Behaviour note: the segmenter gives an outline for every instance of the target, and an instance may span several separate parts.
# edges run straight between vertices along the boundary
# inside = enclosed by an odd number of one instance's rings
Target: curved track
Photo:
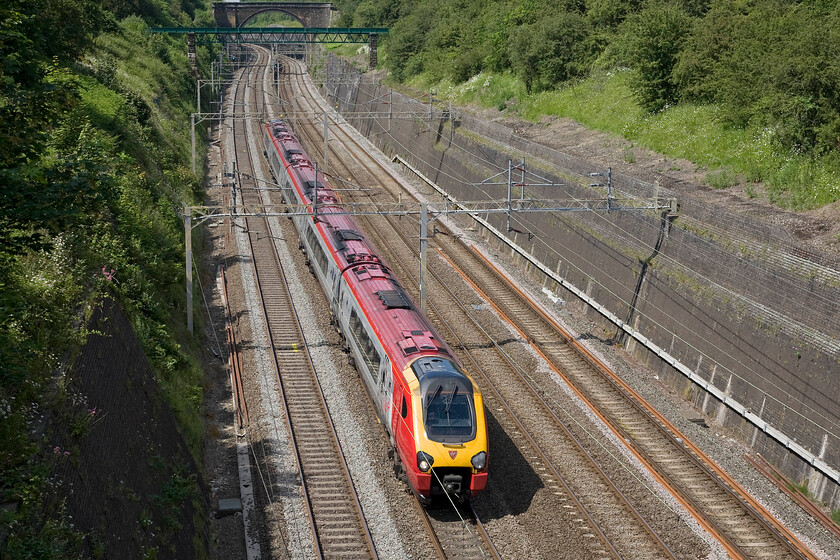
[[[438,243],[457,269],[470,272],[463,275],[547,360],[598,413],[619,436],[631,445],[631,449],[712,534],[716,535],[731,555],[741,558],[811,558],[812,554],[707,458],[638,396],[575,343],[551,318],[478,255],[450,237],[443,236]],[[399,187],[386,170],[376,170],[377,163],[363,164],[370,176],[379,176],[377,194],[381,197],[386,191],[391,200],[396,200]],[[316,127],[309,127],[310,146],[319,146]],[[296,96],[310,88],[305,80],[296,80]],[[339,126],[332,126],[331,133],[334,137],[343,135]],[[314,111],[329,110],[325,103],[320,107],[312,105]],[[549,398],[545,407],[556,408]],[[546,392],[546,387],[536,387],[539,392]],[[389,246],[387,242],[378,244],[381,248]],[[307,91],[316,100],[315,92]],[[344,119],[333,120],[337,125]]]
[[[548,445],[556,449],[560,445],[556,438],[544,439],[530,434],[541,429],[530,422],[530,430],[518,417],[514,410],[494,387],[492,381],[483,374],[484,370],[495,370],[498,376],[516,375],[516,365],[509,360],[502,349],[492,339],[490,343],[498,355],[493,365],[486,365],[486,360],[478,360],[466,349],[467,344],[461,343],[468,360],[474,365],[470,370],[484,378],[484,387],[490,387],[492,398],[488,397],[487,408],[504,411],[510,416],[508,433],[517,432],[516,438],[523,441],[518,445],[529,455],[537,455],[535,470],[546,470],[560,485],[548,481],[565,495],[557,507],[569,507],[571,503],[579,512],[584,524],[577,527],[578,538],[572,538],[573,546],[581,547],[581,554],[602,558],[619,558],[623,556],[612,544],[598,523],[608,524],[613,539],[622,539],[625,557],[648,558],[675,557],[668,547],[637,511],[594,460],[573,437],[569,437],[569,452],[576,454],[580,460],[575,476],[578,487],[586,469],[586,480],[591,480],[586,497],[579,498],[561,473],[567,466],[560,467],[561,460],[568,462],[569,453],[547,453],[542,449]],[[368,222],[365,228],[369,236],[379,248],[387,247],[388,260],[402,278],[413,278],[409,269],[416,260],[416,254],[410,240],[392,220],[360,218],[359,222]],[[373,181],[343,164],[340,157],[332,157],[330,161],[342,176],[354,176],[357,184],[374,185],[390,180],[386,171],[378,165],[360,162],[369,176],[376,177]],[[466,306],[450,290],[449,297],[463,312],[459,324],[472,324],[481,333],[479,322],[470,316]],[[319,140],[313,127],[302,123],[298,128],[309,138],[311,145]],[[433,308],[439,322],[443,322],[450,333],[447,337],[450,341],[459,340],[457,333]],[[572,436],[555,415],[552,419],[563,429],[566,436]],[[463,534],[460,523],[456,522],[456,534]],[[393,244],[395,236],[403,242],[398,245]],[[343,140],[344,136],[337,130],[335,135]],[[540,406],[538,400],[527,407]],[[589,511],[595,509],[599,511],[593,516]],[[306,102],[298,98],[299,107]],[[390,226],[383,229],[383,221]]]
[[[245,218],[245,224],[250,246],[253,266],[287,424],[296,457],[304,500],[315,541],[315,552],[318,558],[377,558],[376,551],[320,386],[303,337],[299,319],[292,302],[274,242],[275,235],[267,218]],[[254,147],[247,142],[254,132],[245,121],[233,119],[234,139],[239,177],[240,196],[245,204],[256,206],[267,203],[253,178],[255,174]],[[260,84],[269,61],[263,52],[259,52],[255,62],[244,69],[236,87],[234,116],[243,107],[253,106],[258,113],[263,110],[263,93],[249,88],[250,82]]]

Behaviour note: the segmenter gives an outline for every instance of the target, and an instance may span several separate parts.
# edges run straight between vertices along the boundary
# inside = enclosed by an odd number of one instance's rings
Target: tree
[[[684,39],[690,31],[693,20],[682,8],[670,2],[660,0],[652,2],[640,11],[628,17],[622,26],[622,31],[618,43],[624,57],[636,71],[636,76],[631,85],[643,108],[651,112],[656,112],[671,104],[676,103],[679,98],[679,89],[672,75]]]
[[[582,15],[572,12],[562,12],[550,18],[542,18],[532,24],[522,25],[511,34],[509,45],[509,54],[513,69],[525,83],[527,91],[551,88],[573,77],[586,74],[591,57],[586,50],[586,40],[591,31],[586,20]]]
[[[679,56],[673,75],[683,98],[720,104],[722,117],[735,126],[752,126],[770,131],[773,138],[781,147],[799,152],[820,152],[840,149],[840,50],[837,45],[840,38],[840,3],[809,3],[795,4],[781,0],[767,0],[760,2],[741,1],[736,2],[716,1],[702,20],[697,21]]]

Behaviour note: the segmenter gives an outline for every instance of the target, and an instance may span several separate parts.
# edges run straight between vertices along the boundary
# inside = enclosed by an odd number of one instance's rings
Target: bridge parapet
[[[268,12],[281,12],[291,16],[299,21],[305,27],[329,27],[331,18],[331,12],[335,10],[334,4],[327,2],[316,3],[298,2],[213,2],[213,9],[214,18],[218,27],[239,27],[258,14]]]

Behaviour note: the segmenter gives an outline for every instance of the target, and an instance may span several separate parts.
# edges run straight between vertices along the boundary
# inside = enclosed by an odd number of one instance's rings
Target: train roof
[[[340,198],[320,172],[316,176],[314,167],[297,139],[284,121],[271,121],[267,126],[289,171],[301,199],[310,203],[317,196],[317,226],[334,259],[395,367],[402,370],[418,358],[444,357],[453,367],[435,368],[438,373],[463,375],[458,368],[458,361],[449,347],[439,336],[427,317],[418,309],[411,297],[367,239],[363,230],[341,205]]]

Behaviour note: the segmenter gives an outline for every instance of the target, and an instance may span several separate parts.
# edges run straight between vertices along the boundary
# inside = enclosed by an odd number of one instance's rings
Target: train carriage
[[[319,205],[318,214],[293,216],[304,251],[329,303],[337,326],[352,356],[394,448],[395,466],[404,473],[413,492],[426,504],[434,495],[444,491],[462,500],[476,495],[487,485],[488,447],[482,395],[472,379],[464,371],[451,349],[438,335],[387,266],[366,241],[363,232],[351,217],[343,213],[338,196],[315,168],[284,121],[274,120],[264,126],[265,152],[275,179],[282,188],[284,200],[289,203]]]

